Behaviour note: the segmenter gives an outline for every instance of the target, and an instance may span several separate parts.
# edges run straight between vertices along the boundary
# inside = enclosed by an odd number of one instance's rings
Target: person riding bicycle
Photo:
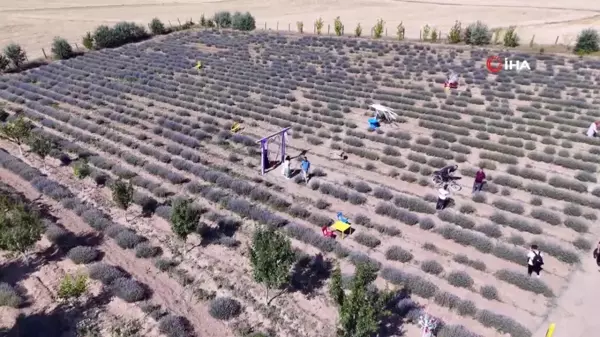
[[[458,168],[458,166],[456,165],[449,165],[439,170],[434,172],[435,175],[441,179],[442,183],[446,183],[452,180],[456,180],[461,178],[460,177],[456,177],[452,175]]]

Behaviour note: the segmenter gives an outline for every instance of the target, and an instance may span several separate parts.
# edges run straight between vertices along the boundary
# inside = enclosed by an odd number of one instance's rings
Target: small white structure
[[[372,104],[369,106],[374,112],[374,117],[378,120],[382,120],[390,123],[395,122],[398,117],[396,113],[390,108],[384,106],[380,104]]]

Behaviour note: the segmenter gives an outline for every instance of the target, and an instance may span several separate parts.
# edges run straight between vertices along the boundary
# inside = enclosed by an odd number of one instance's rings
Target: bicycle
[[[436,188],[440,188],[444,185],[447,184],[450,191],[455,192],[459,192],[462,188],[454,179],[450,179],[446,182],[444,182],[440,176],[435,174],[432,177],[432,181],[435,187]]]

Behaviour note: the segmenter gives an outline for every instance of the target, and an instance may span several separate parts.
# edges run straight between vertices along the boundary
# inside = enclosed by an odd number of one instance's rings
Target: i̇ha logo
[[[498,56],[489,56],[486,61],[486,67],[490,73],[496,74],[503,70],[508,70],[520,72],[521,71],[526,70],[530,71],[531,69],[529,63],[525,60],[520,60],[505,58]]]

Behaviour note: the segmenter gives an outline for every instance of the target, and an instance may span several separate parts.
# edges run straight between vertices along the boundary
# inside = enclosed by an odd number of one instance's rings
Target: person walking
[[[478,171],[476,172],[475,177],[472,193],[478,192],[482,190],[486,176],[483,167],[480,167]]]
[[[290,179],[291,175],[291,160],[290,156],[286,156],[282,166],[282,172],[284,176],[286,179]]]
[[[301,168],[302,174],[306,184],[308,184],[309,180],[309,177],[310,163],[307,158],[308,157],[304,156],[301,162]]]
[[[596,261],[596,263],[600,268],[600,241],[597,246],[594,250],[593,252],[593,256]]]
[[[530,277],[534,272],[539,279],[540,273],[544,264],[542,254],[538,246],[534,244],[535,245],[531,245],[530,251],[528,252],[527,257],[528,261],[527,266],[528,267],[527,272]]]
[[[448,190],[448,184],[445,184],[443,187],[438,190],[438,194],[439,193],[437,202],[436,207],[437,210],[443,210],[447,206],[448,200],[450,193]]]
[[[597,137],[598,135],[598,128],[600,125],[600,121],[596,121],[592,123],[591,123],[586,133],[587,136],[590,137]]]

